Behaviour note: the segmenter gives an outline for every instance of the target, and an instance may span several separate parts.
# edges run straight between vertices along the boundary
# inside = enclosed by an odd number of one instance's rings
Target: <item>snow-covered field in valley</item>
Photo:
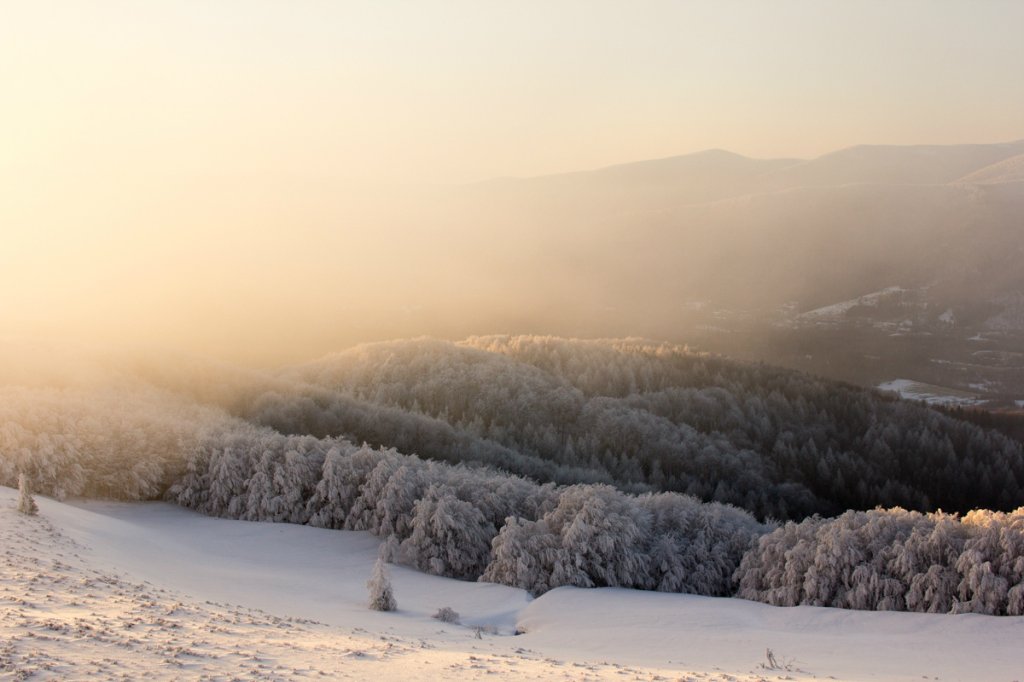
[[[58,502],[37,496],[39,517],[16,513],[17,491],[0,487],[0,679],[429,679],[804,680],[1024,680],[1024,618],[850,611],[811,607],[781,608],[746,601],[613,589],[558,588],[534,600],[520,589],[434,577],[397,566],[390,566],[399,611],[381,614],[366,609],[366,585],[380,542],[370,534],[209,518],[165,503]],[[461,614],[461,624],[447,624],[431,618],[444,605]],[[766,668],[766,649],[772,649],[777,669]]]
[[[982,405],[985,401],[978,394],[906,379],[896,379],[878,384],[877,388],[882,391],[896,394],[903,399],[923,401],[930,405],[959,406],[971,406]]]

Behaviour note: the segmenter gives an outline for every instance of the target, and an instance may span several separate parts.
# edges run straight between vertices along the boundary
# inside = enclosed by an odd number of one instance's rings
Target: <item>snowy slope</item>
[[[877,385],[877,389],[886,392],[895,393],[901,398],[909,400],[921,400],[930,405],[960,406],[974,406],[983,404],[987,402],[977,394],[950,388],[919,382],[909,379],[897,378]]]
[[[73,539],[96,549],[99,564],[206,599],[226,601],[344,626],[365,617],[366,584],[381,541],[365,532],[343,532],[289,524],[258,523],[207,517],[167,503],[123,503],[83,501],[72,506],[56,504],[48,515]],[[390,570],[401,610],[409,616],[427,618],[443,605],[454,608],[468,625],[493,625],[506,633],[514,632],[516,614],[528,602],[528,595],[521,590],[493,584],[459,582],[395,566]]]
[[[846,680],[908,680],[912,679],[971,680],[1017,680],[1022,671],[1019,648],[1024,639],[1024,618],[972,615],[968,617],[900,612],[871,612],[804,606],[784,608],[741,600],[612,589],[590,590],[559,588],[530,604],[521,615],[520,626],[544,641],[544,646],[570,657],[593,655],[599,651],[612,660],[633,663],[664,660],[700,670],[752,671],[750,664],[764,659],[764,650],[771,647],[777,660],[816,677]]]
[[[1024,154],[1019,154],[975,171],[959,179],[957,183],[987,183],[1012,182],[1024,180]]]
[[[806,320],[817,319],[833,319],[840,318],[857,306],[863,306],[876,307],[882,299],[900,294],[906,290],[898,286],[891,286],[878,291],[866,294],[854,299],[850,299],[814,309],[801,314],[797,318]]]
[[[515,679],[854,680],[1019,680],[1019,645],[1024,639],[1024,618],[859,612],[809,607],[783,609],[745,601],[608,589],[557,589],[535,600],[512,588],[442,579],[392,566],[399,612],[380,615],[364,608],[365,588],[378,543],[368,534],[208,518],[164,503],[60,503],[38,497],[40,518],[28,518],[14,512],[16,491],[0,487],[0,679],[19,679],[25,672],[63,678],[243,676],[280,678],[437,679],[511,678]],[[465,623],[495,625],[501,634],[481,634],[470,628],[439,623],[429,615],[446,604],[460,613]],[[771,648],[782,670],[764,670],[765,648]],[[516,626],[526,634],[510,636]]]

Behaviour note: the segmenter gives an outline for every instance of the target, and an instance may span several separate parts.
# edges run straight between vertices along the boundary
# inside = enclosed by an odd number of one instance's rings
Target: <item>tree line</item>
[[[1021,615],[1024,609],[1024,512],[1020,495],[1022,449],[1013,440],[926,408],[786,370],[732,362],[646,341],[571,341],[541,337],[486,337],[455,344],[426,340],[369,345],[310,364],[269,373],[218,367],[122,366],[110,385],[0,386],[0,484],[14,487],[21,475],[40,494],[128,499],[167,499],[209,515],[372,532],[382,539],[389,559],[438,575],[518,586],[537,594],[561,585],[611,586],[747,598],[774,604]]]

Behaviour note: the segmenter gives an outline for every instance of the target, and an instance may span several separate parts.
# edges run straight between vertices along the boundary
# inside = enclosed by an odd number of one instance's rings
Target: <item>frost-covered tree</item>
[[[379,536],[395,536],[399,538],[407,538],[413,531],[416,506],[424,495],[424,490],[435,473],[431,464],[421,465],[416,464],[399,466],[389,477],[375,505],[375,515],[378,520],[375,531]]]
[[[18,478],[19,495],[18,506],[18,511],[27,515],[34,515],[38,513],[38,508],[36,503],[32,496],[31,488],[28,477],[24,474],[20,474]]]
[[[307,365],[278,371],[240,372],[218,367],[122,367],[117,388],[76,385],[57,387],[0,386],[0,484],[12,486],[24,472],[41,494],[172,500],[209,515],[370,531],[387,540],[389,559],[443,575],[516,585],[537,593],[562,585],[610,585],[714,595],[739,594],[773,604],[816,604],[855,608],[1024,614],[1024,513],[1008,511],[1024,504],[1024,454],[1019,443],[935,411],[787,370],[732,362],[642,340],[584,341],[537,337],[484,337],[456,344],[421,339],[363,346]],[[752,517],[801,520],[774,529]],[[939,506],[962,513],[979,505],[994,509],[958,514],[927,513]]]
[[[358,497],[360,488],[365,482],[379,459],[379,452],[367,446],[356,448],[351,444],[343,441],[328,441],[330,445],[326,454],[321,476],[307,505],[310,518],[310,525],[333,529],[351,528],[347,524],[347,520],[354,504]]]
[[[373,571],[367,585],[369,593],[369,608],[378,611],[395,611],[397,606],[384,558],[378,558],[374,565]]]
[[[607,483],[627,492],[675,491],[744,508],[763,518],[797,519],[883,505],[928,511],[937,507],[965,512],[977,506],[1009,510],[1024,503],[1024,451],[1018,442],[915,404],[890,400],[868,391],[782,369],[740,363],[693,353],[681,347],[635,340],[587,341],[521,336],[470,338],[459,344],[421,339],[367,345],[288,371],[281,376],[291,382],[248,396],[236,414],[286,433],[346,437],[448,463],[470,462],[557,484]]]
[[[71,495],[125,499],[155,499],[187,476],[187,463],[195,454],[199,443],[217,429],[252,430],[251,426],[216,409],[200,405],[154,388],[133,385],[117,388],[0,386],[0,484],[16,486],[19,471],[30,475],[35,491],[61,499]]]
[[[561,585],[590,586],[617,586],[690,592],[712,595],[732,594],[732,576],[746,549],[765,528],[743,511],[722,505],[704,503],[674,493],[638,497],[626,495],[606,486],[573,486],[562,490],[556,506],[537,520],[509,518],[492,543],[492,560],[481,579],[521,587],[537,594]]]
[[[433,484],[420,500],[416,502],[411,524],[412,532],[402,544],[401,553],[410,558],[414,566],[429,573],[467,579],[475,579],[483,573],[488,563],[491,541],[498,532],[480,510],[471,503],[459,499],[449,490]]]
[[[742,561],[736,573],[740,597],[781,605],[809,604],[871,610],[910,610],[936,613],[969,612],[997,615],[1021,615],[1024,590],[1024,507],[1010,514],[975,510],[961,518],[943,513],[925,514],[897,509],[846,513],[834,519],[811,518],[800,523],[790,523],[760,538]]]
[[[545,520],[531,521],[514,517],[510,517],[492,542],[492,560],[481,577],[481,581],[497,583],[521,588],[537,595],[559,586],[555,577],[556,567],[566,564],[565,554],[560,535],[551,531]]]

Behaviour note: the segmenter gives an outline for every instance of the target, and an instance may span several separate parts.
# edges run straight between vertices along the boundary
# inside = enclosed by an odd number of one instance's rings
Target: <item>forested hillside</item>
[[[803,604],[858,609],[1024,615],[1024,508],[1008,514],[977,510],[960,517],[941,513],[925,514],[895,509],[845,513],[836,519],[811,518],[799,523],[789,523],[762,538],[744,558],[736,575],[740,597],[785,606]]]
[[[672,346],[638,341],[573,341],[542,337],[482,337],[455,344],[438,341],[406,341],[364,346],[285,372],[298,393],[271,392],[251,401],[239,415],[283,432],[339,435],[447,461],[478,461],[545,482],[607,482],[623,489],[676,491],[740,506],[759,516],[786,519],[895,505],[912,509],[962,511],[980,507],[1009,510],[1024,503],[1024,456],[1019,442],[910,403],[893,401],[868,391],[762,365],[741,364]]]
[[[368,531],[385,538],[388,558],[438,575],[501,582],[539,593],[560,585],[611,586],[744,597],[779,604],[809,603],[847,607],[1020,614],[1024,608],[1024,529],[1015,508],[1024,506],[1024,455],[1018,442],[927,408],[795,372],[735,362],[643,340],[594,341],[494,336],[454,343],[424,339],[365,345],[308,364],[271,371],[241,370],[228,365],[107,356],[62,379],[29,382],[0,363],[0,484],[13,486],[22,472],[43,495],[169,500],[216,516]],[[881,506],[917,510],[852,511],[831,520],[817,517]]]
[[[733,593],[732,576],[749,545],[768,528],[740,509],[672,493],[629,495],[603,485],[545,486],[488,468],[433,462],[385,448],[359,447],[346,440],[285,435],[235,419],[217,409],[182,403],[179,397],[151,388],[113,389],[7,387],[0,403],[0,484],[14,487],[21,472],[30,477],[35,491],[60,498],[76,496],[138,500],[165,498],[210,515],[254,521],[299,523],[334,529],[365,530],[388,540],[389,558],[438,575],[474,580],[479,578],[524,587],[538,594],[558,585],[617,586],[717,595]]]

